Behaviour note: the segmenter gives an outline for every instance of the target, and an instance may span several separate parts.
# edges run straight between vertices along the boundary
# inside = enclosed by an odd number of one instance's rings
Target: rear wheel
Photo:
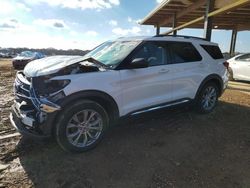
[[[63,111],[56,126],[56,139],[58,143],[64,150],[72,152],[81,152],[86,151],[95,147],[101,140],[104,134],[104,133],[108,126],[109,120],[108,116],[104,108],[94,101],[85,100],[83,101],[74,103]]]
[[[198,96],[197,99],[196,103],[197,109],[200,113],[208,113],[212,111],[215,107],[218,101],[219,91],[218,87],[215,83],[211,82],[209,82],[203,87]]]

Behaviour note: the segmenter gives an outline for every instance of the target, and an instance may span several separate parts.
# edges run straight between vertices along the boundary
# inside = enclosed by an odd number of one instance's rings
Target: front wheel
[[[215,83],[211,82],[209,83],[208,83],[203,87],[198,96],[197,99],[196,103],[197,109],[200,113],[210,113],[215,107],[218,101],[219,92],[218,87]]]
[[[64,150],[72,152],[81,152],[86,151],[95,147],[101,140],[107,127],[108,127],[109,119],[107,113],[103,107],[97,103],[93,101],[87,100],[77,102],[68,107],[63,111],[62,111],[58,122],[56,126],[56,139],[58,143]]]

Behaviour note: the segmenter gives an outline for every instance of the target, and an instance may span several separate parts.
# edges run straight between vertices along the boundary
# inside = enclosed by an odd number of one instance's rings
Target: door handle
[[[167,69],[162,69],[158,72],[161,73],[166,73],[170,71]]]

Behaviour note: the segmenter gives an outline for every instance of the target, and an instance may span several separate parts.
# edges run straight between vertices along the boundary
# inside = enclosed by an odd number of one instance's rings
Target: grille
[[[26,79],[22,73],[17,73],[17,74],[14,85],[14,92],[18,97],[25,98],[29,98],[30,96],[30,83],[27,81],[23,82],[22,80],[26,80]]]

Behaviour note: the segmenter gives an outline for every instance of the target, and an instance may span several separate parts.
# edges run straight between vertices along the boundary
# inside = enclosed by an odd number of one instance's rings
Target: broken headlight
[[[63,89],[64,88],[70,83],[70,80],[46,80],[44,81],[45,85],[46,93],[51,94]]]

